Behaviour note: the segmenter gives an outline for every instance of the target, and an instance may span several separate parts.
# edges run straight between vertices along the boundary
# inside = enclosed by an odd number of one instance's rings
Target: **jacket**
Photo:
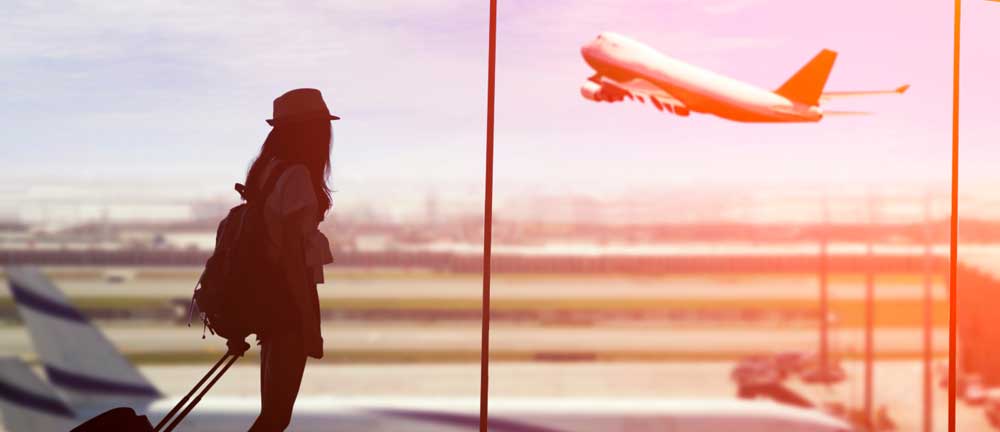
[[[320,314],[317,285],[324,282],[323,266],[333,262],[328,240],[319,229],[318,204],[307,168],[302,164],[286,166],[271,193],[265,200],[264,217],[270,245],[267,256],[275,262],[280,262],[285,274],[285,284],[278,289],[287,289],[297,314],[297,325],[303,338],[303,346],[307,355],[317,358],[323,357],[323,342],[320,326]],[[266,181],[279,161],[273,158],[266,166],[261,181]]]

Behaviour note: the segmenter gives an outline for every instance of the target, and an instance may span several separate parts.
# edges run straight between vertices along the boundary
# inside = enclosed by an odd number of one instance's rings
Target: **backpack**
[[[266,199],[274,188],[287,164],[280,161],[273,167],[262,189],[250,189],[238,183],[234,186],[244,202],[232,208],[218,225],[215,249],[207,261],[192,297],[191,314],[196,306],[200,313],[204,326],[210,331],[227,339],[237,338],[241,340],[250,334],[260,335],[268,330],[277,318],[275,305],[287,303],[291,299],[277,298],[286,292],[276,288],[282,283],[283,273],[280,264],[268,258],[268,237],[264,217],[264,207]]]

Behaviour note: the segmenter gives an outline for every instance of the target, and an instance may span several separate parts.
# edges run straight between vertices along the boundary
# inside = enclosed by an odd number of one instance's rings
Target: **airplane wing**
[[[907,84],[891,90],[881,90],[859,91],[846,91],[824,92],[821,95],[821,101],[826,101],[846,97],[864,96],[890,94],[903,94],[909,89],[910,85]]]
[[[602,90],[613,96],[614,102],[626,98],[633,99],[643,103],[647,100],[657,109],[661,111],[666,111],[682,116],[687,116],[690,111],[684,103],[659,87],[645,80],[636,78],[622,83],[606,77],[594,77],[590,80],[600,84]]]

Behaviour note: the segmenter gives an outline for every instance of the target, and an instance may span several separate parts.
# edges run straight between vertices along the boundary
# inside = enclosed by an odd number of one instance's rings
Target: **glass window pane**
[[[4,5],[0,58],[3,80],[0,118],[4,155],[0,160],[0,254],[7,273],[9,263],[36,266],[67,296],[68,303],[41,300],[57,316],[83,322],[83,314],[114,346],[103,344],[90,327],[80,343],[40,327],[29,335],[17,314],[18,303],[3,293],[0,353],[49,364],[75,358],[81,367],[59,363],[75,376],[110,379],[128,374],[102,364],[136,364],[133,383],[175,399],[185,393],[224,350],[222,340],[210,334],[203,340],[199,319],[187,326],[190,294],[214,245],[217,223],[239,201],[233,185],[243,180],[271,129],[264,121],[288,111],[272,113],[272,100],[298,86],[318,88],[334,115],[329,185],[333,204],[319,228],[328,240],[335,263],[326,266],[318,297],[325,347],[324,358],[308,360],[291,430],[369,429],[441,430],[440,410],[457,410],[463,421],[477,421],[483,177],[488,9],[479,2],[334,2],[298,3],[120,3],[86,4],[17,2]],[[230,423],[221,430],[246,430],[257,414],[259,349],[255,348],[226,375],[187,420],[207,431],[216,420]],[[305,253],[322,263],[324,243],[310,231]],[[23,295],[56,296],[28,277]],[[170,403],[135,407],[156,420]],[[221,415],[219,397],[241,399]],[[51,375],[32,394],[49,395]],[[95,395],[71,396],[73,406]]]
[[[934,431],[945,425],[945,392],[938,386],[947,346],[946,256],[949,164],[950,32],[948,4],[777,1],[771,2],[621,2],[555,3],[506,2],[501,6],[498,62],[496,244],[494,258],[491,411],[495,418],[525,418],[517,403],[525,397],[545,398],[546,427],[565,428],[584,422],[598,430],[731,430],[725,415],[768,410],[758,399],[777,399],[783,406],[780,414],[741,418],[740,426],[778,429],[807,403],[811,422],[834,421],[861,424],[866,407],[866,323],[873,321],[871,417],[876,424],[917,431],[923,423],[925,280],[930,282]],[[932,229],[930,240],[923,233],[929,217]],[[874,308],[865,307],[870,285]],[[978,416],[968,428],[986,426]]]
[[[957,427],[962,428],[971,424],[997,427],[1000,413],[994,389],[1000,384],[997,366],[1000,354],[996,349],[997,342],[995,306],[1000,298],[997,293],[1000,269],[997,264],[997,238],[993,229],[998,217],[995,182],[998,177],[993,165],[1000,157],[995,148],[996,125],[994,119],[993,101],[1000,92],[994,80],[1000,58],[992,47],[997,35],[996,23],[1000,16],[998,5],[988,2],[962,2],[961,44],[960,167],[959,219],[957,289],[957,358],[956,365]]]

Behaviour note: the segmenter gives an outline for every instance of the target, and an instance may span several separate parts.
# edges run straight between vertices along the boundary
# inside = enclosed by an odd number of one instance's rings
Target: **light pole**
[[[875,202],[873,195],[869,195],[867,204],[869,228],[866,245],[865,286],[865,327],[864,346],[865,350],[864,359],[864,423],[871,430],[873,423],[873,383],[874,349],[873,343],[874,321],[874,266],[873,237],[876,231]]]
[[[933,345],[933,276],[931,212],[931,198],[928,193],[924,199],[923,254],[924,279],[923,294],[924,298],[923,313],[923,424],[923,432],[931,432],[933,419],[932,382],[933,378],[932,367]]]
[[[829,363],[828,340],[828,318],[829,314],[828,295],[828,255],[830,223],[829,222],[829,207],[828,198],[824,195],[822,206],[822,223],[820,235],[819,278],[819,294],[820,298],[819,313],[819,362],[818,373],[823,383],[829,383],[828,379],[830,375]]]

